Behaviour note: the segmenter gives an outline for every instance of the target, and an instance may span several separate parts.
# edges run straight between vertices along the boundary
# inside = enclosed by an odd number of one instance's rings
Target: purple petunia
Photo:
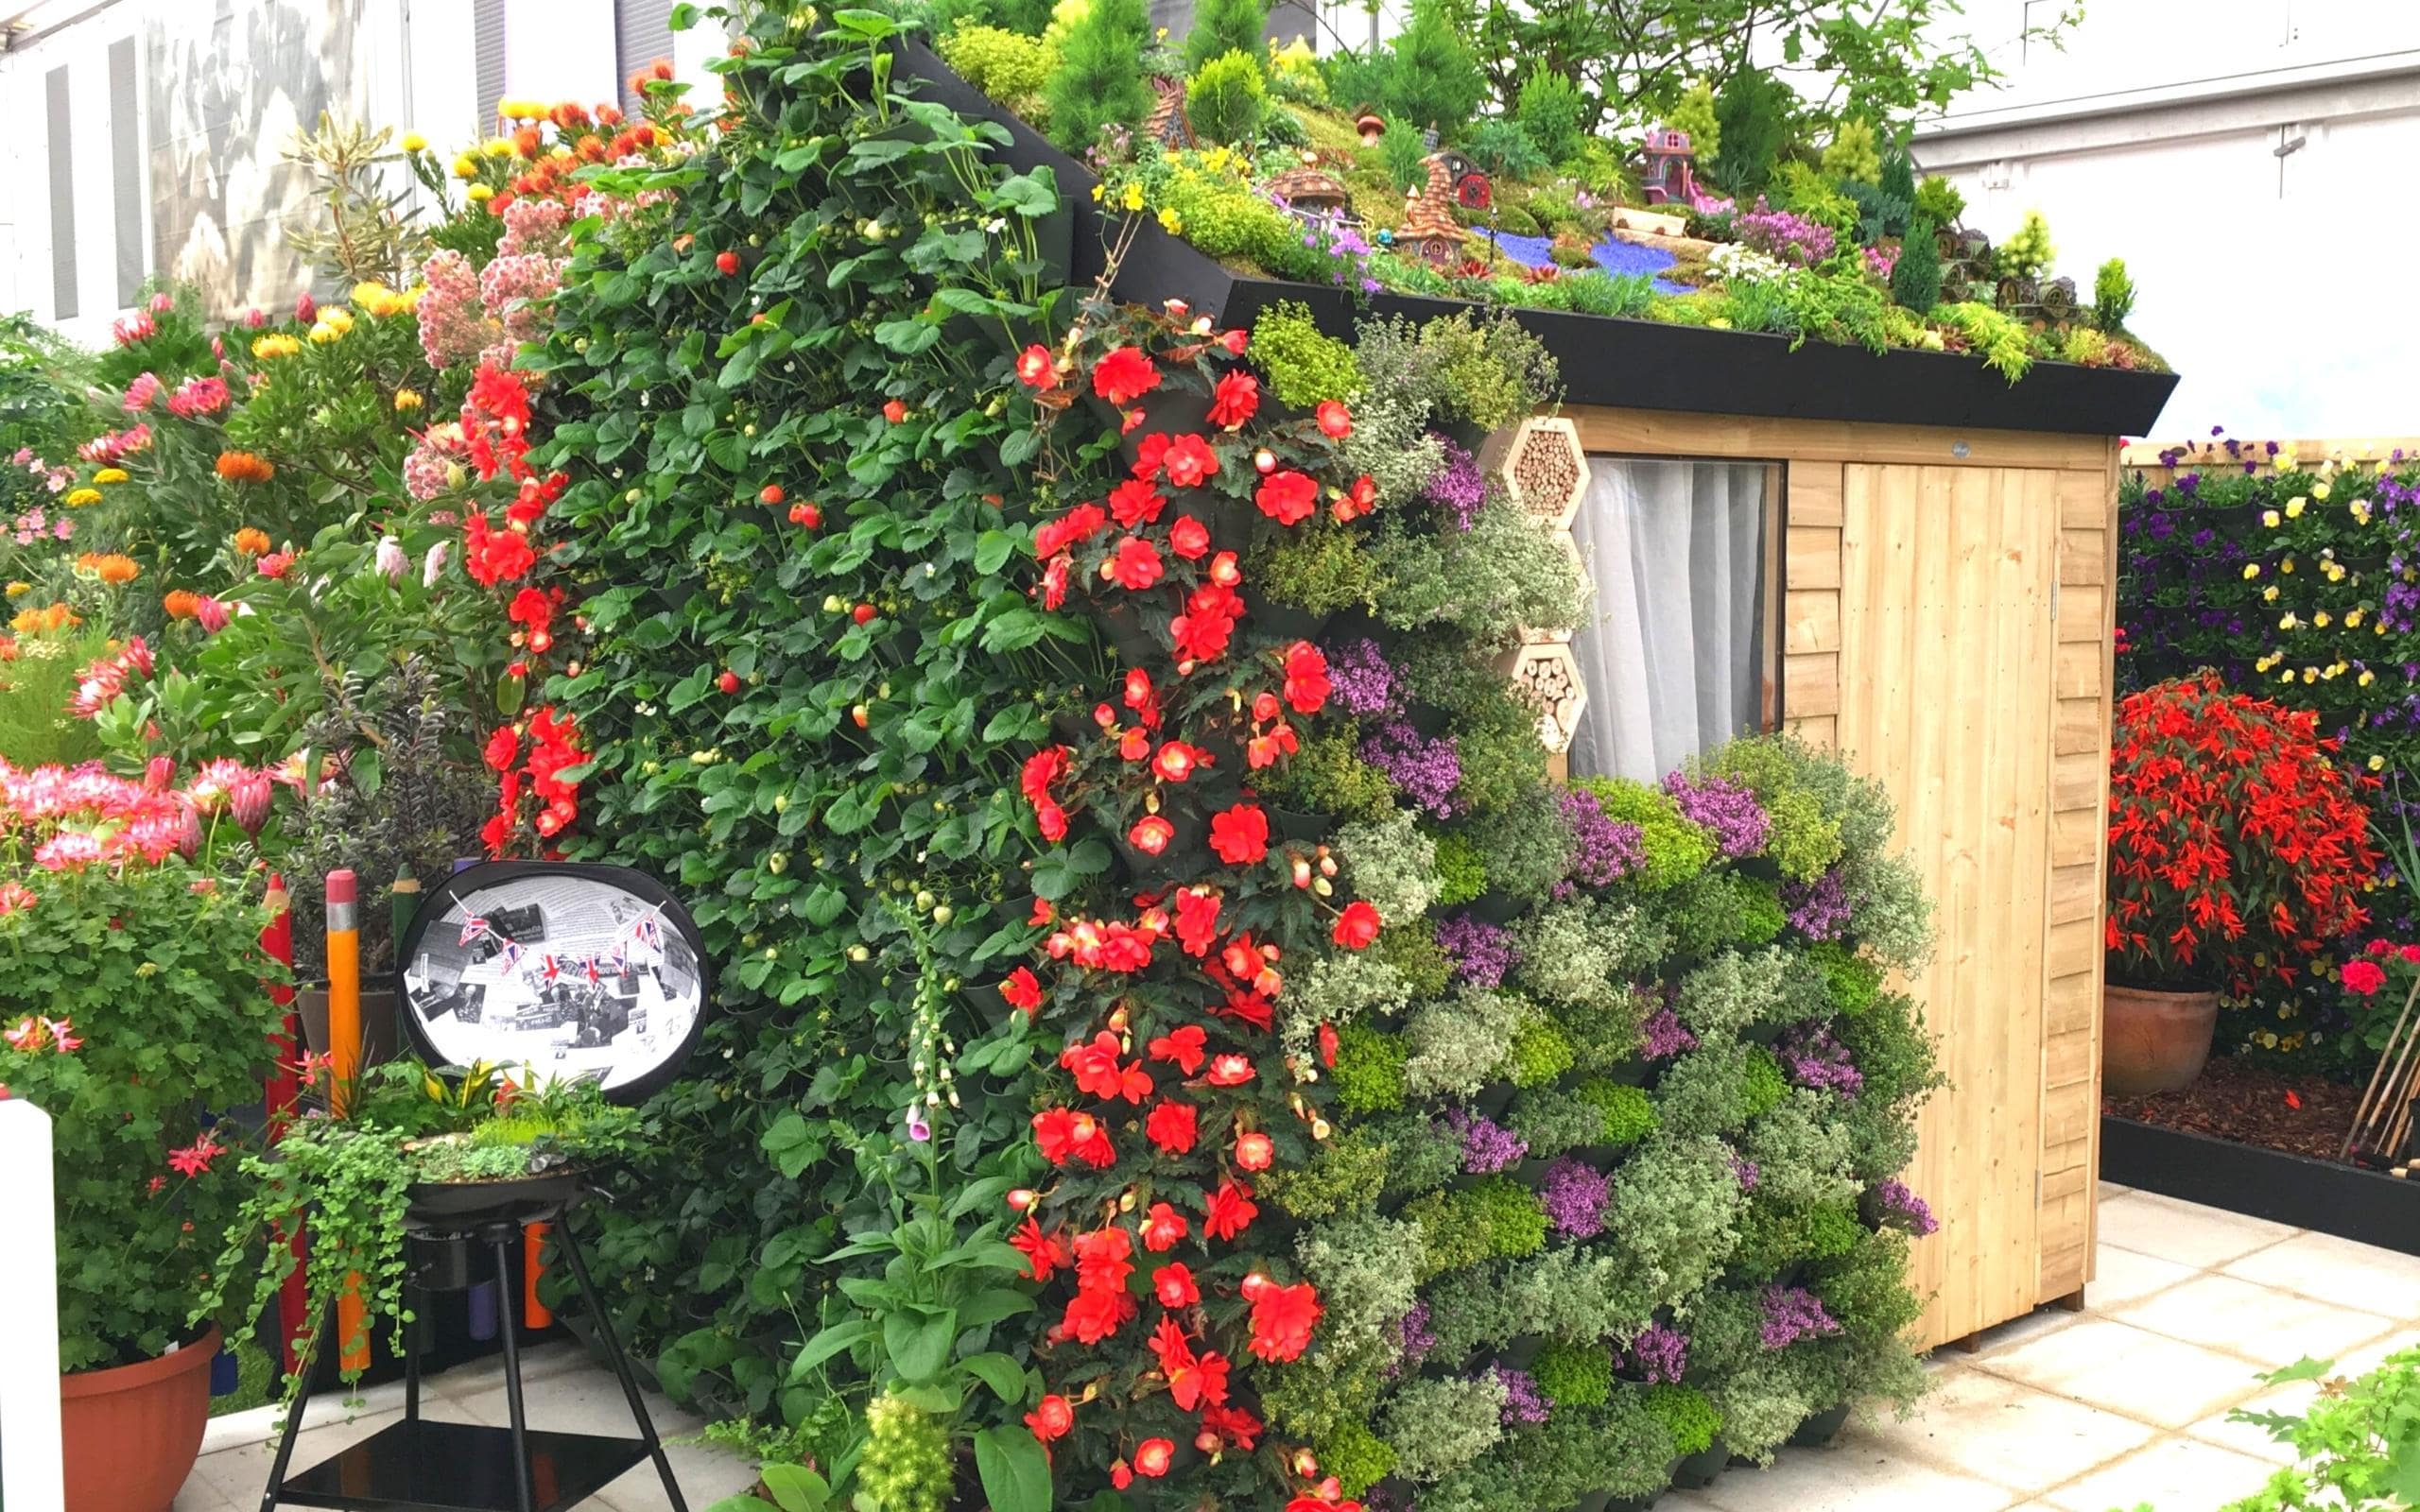
[[[1753,856],[1762,851],[1771,830],[1771,820],[1750,788],[1717,776],[1693,780],[1684,773],[1674,771],[1666,778],[1664,786],[1684,816],[1711,833],[1723,855],[1734,860]]]
[[[1678,1383],[1686,1370],[1689,1337],[1685,1332],[1658,1324],[1651,1325],[1633,1340],[1630,1349],[1634,1362],[1648,1383]]]
[[[1481,1115],[1458,1108],[1447,1110],[1440,1123],[1463,1143],[1463,1169],[1471,1175],[1492,1175],[1516,1165],[1527,1155],[1528,1143],[1519,1135]]]
[[[1438,923],[1434,934],[1439,947],[1453,960],[1456,978],[1466,985],[1488,989],[1499,986],[1518,958],[1507,930],[1466,912],[1451,916]]]
[[[1344,713],[1357,716],[1396,713],[1400,709],[1397,673],[1375,642],[1364,636],[1329,646],[1325,653],[1332,698]]]
[[[1597,795],[1582,787],[1565,791],[1560,800],[1561,816],[1574,837],[1573,859],[1566,875],[1570,882],[1592,887],[1602,888],[1641,868],[1645,862],[1641,831],[1638,825],[1606,816]]]
[[[1780,894],[1791,926],[1814,941],[1838,939],[1850,920],[1852,911],[1846,887],[1839,867],[1826,869],[1810,883],[1785,882]]]
[[[1778,1350],[1803,1338],[1824,1336],[1839,1332],[1841,1327],[1826,1312],[1818,1298],[1804,1287],[1775,1284],[1765,1286],[1760,1298],[1764,1318],[1760,1331],[1760,1342],[1767,1350]]]
[[[1592,1238],[1603,1231],[1611,1187],[1610,1177],[1577,1160],[1564,1158],[1550,1163],[1539,1188],[1540,1202],[1556,1232],[1562,1237],[1575,1241]]]
[[[1448,817],[1454,813],[1453,796],[1461,777],[1457,747],[1451,736],[1429,739],[1406,721],[1390,720],[1363,738],[1357,751],[1362,761],[1379,769],[1409,802],[1436,817]]]

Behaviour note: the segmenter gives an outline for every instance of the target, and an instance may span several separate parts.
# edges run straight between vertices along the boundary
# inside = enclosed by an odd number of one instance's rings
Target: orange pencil
[[[360,997],[357,886],[354,871],[339,868],[326,874],[326,962],[328,973],[328,1029],[332,1069],[332,1115],[343,1118],[350,1113],[363,1049]],[[367,1369],[370,1359],[366,1312],[356,1275],[350,1278],[338,1303],[337,1330],[343,1367],[349,1370]]]

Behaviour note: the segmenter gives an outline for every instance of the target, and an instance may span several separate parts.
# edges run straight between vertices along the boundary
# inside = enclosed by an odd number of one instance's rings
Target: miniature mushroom
[[[1373,107],[1365,106],[1356,114],[1355,125],[1364,146],[1375,146],[1386,130],[1386,123]]]

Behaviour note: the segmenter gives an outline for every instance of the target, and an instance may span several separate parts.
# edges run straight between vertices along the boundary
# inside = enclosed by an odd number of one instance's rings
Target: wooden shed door
[[[1839,745],[1858,768],[1882,780],[1898,803],[1899,836],[1935,900],[1938,946],[1932,962],[1909,987],[1925,1008],[1956,1095],[1933,1099],[1921,1121],[1921,1149],[1908,1181],[1961,1230],[1953,1252],[1939,1235],[1916,1245],[1913,1285],[1931,1301],[1919,1330],[1926,1344],[1958,1338],[2036,1305],[2042,1150],[2045,962],[2050,869],[2058,473],[2039,469],[1849,464],[1841,472]]]

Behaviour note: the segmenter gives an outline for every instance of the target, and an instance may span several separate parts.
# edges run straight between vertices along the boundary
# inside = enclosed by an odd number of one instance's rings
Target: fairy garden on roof
[[[1098,173],[1095,195],[1121,212],[1143,213],[1232,271],[1317,284],[1753,332],[1866,347],[1973,352],[2014,382],[2036,360],[2164,371],[2163,362],[2125,328],[2135,291],[2120,260],[2102,265],[2088,290],[2055,273],[2049,230],[2036,213],[1999,246],[1962,223],[1963,198],[1945,179],[1919,177],[1906,147],[1907,118],[1996,77],[1983,55],[1962,43],[1935,50],[1846,21],[1782,40],[1833,95],[1736,60],[1746,44],[1744,5],[1705,6],[1647,44],[1593,34],[1591,20],[1521,18],[1495,7],[1466,19],[1435,0],[1419,0],[1403,29],[1385,43],[1316,55],[1306,41],[1269,42],[1262,0],[1203,0],[1185,36],[1152,35],[1142,0],[923,0],[923,20],[947,66]]]

